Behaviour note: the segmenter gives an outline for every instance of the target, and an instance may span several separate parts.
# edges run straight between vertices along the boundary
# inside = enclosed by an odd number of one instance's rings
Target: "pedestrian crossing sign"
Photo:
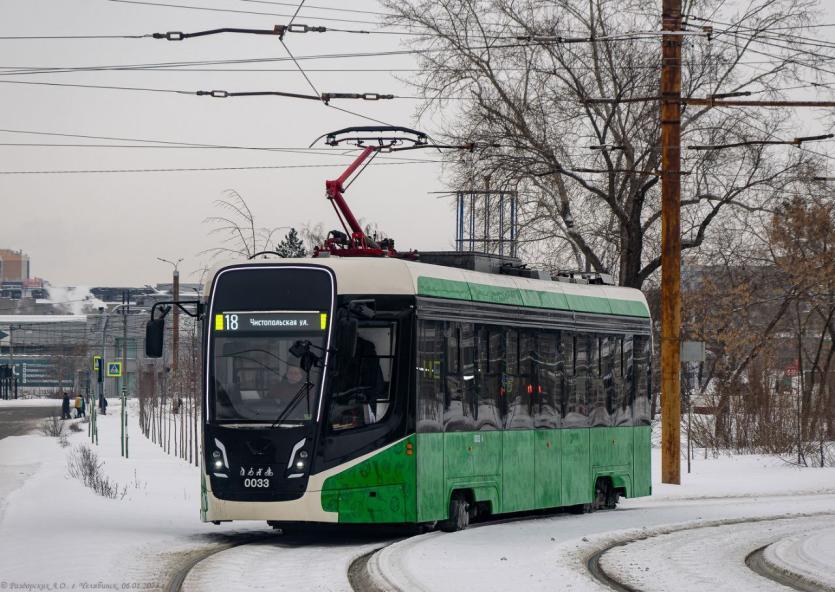
[[[122,362],[107,362],[107,377],[122,377]]]

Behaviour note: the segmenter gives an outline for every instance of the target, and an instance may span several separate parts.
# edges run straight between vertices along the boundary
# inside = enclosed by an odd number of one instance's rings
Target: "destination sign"
[[[291,311],[285,312],[279,311],[257,312],[227,312],[215,314],[214,319],[214,332],[270,332],[293,331],[324,331],[327,326],[327,313],[321,313],[317,311]]]

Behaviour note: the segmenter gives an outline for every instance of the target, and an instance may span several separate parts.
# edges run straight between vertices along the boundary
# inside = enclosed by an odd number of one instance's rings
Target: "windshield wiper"
[[[284,420],[286,417],[301,399],[302,392],[306,391],[308,403],[308,409],[309,407],[309,388],[314,386],[308,379],[305,382],[284,410],[280,414],[270,427],[273,428]]]

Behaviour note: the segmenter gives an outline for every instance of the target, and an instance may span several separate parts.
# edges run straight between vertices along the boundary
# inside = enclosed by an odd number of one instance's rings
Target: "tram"
[[[312,259],[249,259],[221,266],[211,275],[200,303],[171,303],[203,318],[203,352],[201,517],[202,521],[263,520],[280,529],[299,523],[406,523],[438,526],[447,531],[465,528],[477,516],[563,507],[578,511],[615,507],[618,498],[650,495],[650,315],[641,291],[603,284],[595,274],[567,274],[554,280],[531,277],[529,269],[502,264],[492,273],[478,270],[490,255],[397,253],[390,242],[378,244],[364,235],[342,199],[342,186],[352,170],[327,185],[328,195],[342,212],[350,234],[334,232]],[[146,347],[148,355],[161,355],[164,313],[149,320]]]

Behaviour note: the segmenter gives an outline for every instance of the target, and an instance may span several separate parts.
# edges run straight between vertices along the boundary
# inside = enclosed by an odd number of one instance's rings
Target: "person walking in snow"
[[[64,391],[62,402],[62,420],[66,419],[70,419],[70,402],[68,394]]]
[[[85,417],[86,413],[86,406],[84,397],[80,397],[80,404],[77,411],[78,414],[77,417]]]

